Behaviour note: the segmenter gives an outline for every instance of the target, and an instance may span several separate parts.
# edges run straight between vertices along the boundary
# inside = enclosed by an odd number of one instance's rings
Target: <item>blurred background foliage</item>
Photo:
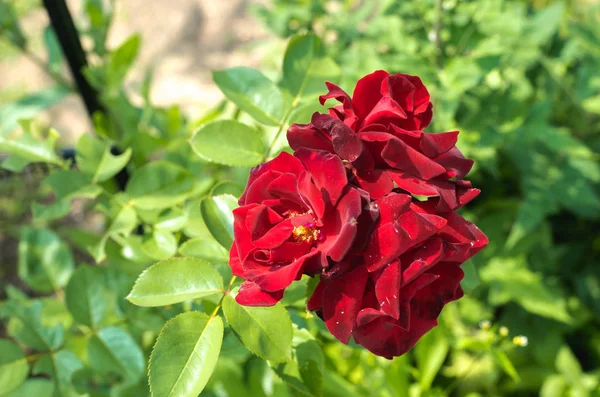
[[[315,333],[323,351],[325,369],[314,376],[323,378],[323,396],[600,396],[600,18],[600,2],[593,0],[430,0],[408,1],[380,0],[272,0],[252,5],[252,13],[272,35],[263,45],[273,47],[261,70],[270,77],[279,78],[283,45],[294,35],[310,32],[321,38],[324,61],[314,80],[331,79],[350,93],[357,79],[377,69],[419,75],[431,92],[434,106],[433,132],[460,130],[458,147],[476,163],[469,177],[483,193],[462,212],[488,235],[491,245],[466,265],[465,298],[444,308],[439,326],[406,355],[389,362],[359,348],[338,343],[302,307],[305,285],[301,283],[285,300],[294,323]],[[210,191],[239,194],[249,171],[206,162],[194,154],[188,143],[194,129],[216,119],[233,118],[253,124],[251,117],[226,100],[200,117],[188,117],[178,106],[158,107],[150,100],[151,72],[146,73],[133,102],[123,82],[142,44],[135,34],[116,48],[106,48],[106,38],[113,14],[111,4],[97,0],[85,0],[79,34],[89,41],[90,66],[85,73],[108,112],[94,115],[94,137],[81,138],[74,150],[92,169],[74,168],[55,151],[58,132],[27,121],[74,89],[61,72],[62,57],[50,27],[41,38],[30,38],[19,26],[19,17],[37,2],[0,0],[0,56],[29,51],[28,40],[42,40],[47,53],[37,61],[55,79],[55,86],[15,98],[10,92],[0,94],[0,153],[6,153],[0,172],[0,227],[4,325],[0,330],[0,392],[12,397],[36,395],[142,396],[148,393],[139,356],[147,357],[164,321],[189,308],[182,304],[159,310],[137,308],[123,300],[136,276],[151,262],[178,254],[203,257],[224,265],[227,254],[212,241],[199,210],[200,199]],[[221,356],[204,395],[221,397],[311,395],[265,361],[251,355],[227,330]],[[315,97],[326,88],[318,85],[292,107],[287,122],[306,122],[319,107]],[[74,302],[85,292],[89,299],[104,301],[99,323],[82,321]],[[132,177],[125,193],[146,201],[132,210],[113,175],[124,166]],[[120,338],[129,354],[114,356],[106,330],[127,335]],[[257,124],[265,142],[270,142],[278,128]],[[16,359],[8,378],[2,370]],[[213,301],[194,303],[210,310]],[[283,149],[286,143],[280,138],[274,148]],[[156,196],[172,200],[156,204]]]

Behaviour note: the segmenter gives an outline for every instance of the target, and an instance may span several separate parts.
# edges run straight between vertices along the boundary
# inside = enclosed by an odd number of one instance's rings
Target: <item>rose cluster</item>
[[[235,300],[244,305],[265,306],[276,304],[283,296],[285,288],[304,274],[319,277],[319,283],[306,305],[321,317],[332,334],[346,344],[351,338],[375,354],[389,358],[404,354],[427,332],[437,324],[437,317],[445,304],[461,297],[462,264],[487,245],[488,239],[476,226],[455,212],[479,194],[464,178],[474,164],[456,148],[458,132],[423,133],[433,117],[429,93],[418,77],[377,71],[358,81],[352,97],[335,85],[327,82],[328,93],[320,97],[322,105],[330,97],[340,102],[325,114],[315,113],[308,125],[291,125],[286,135],[294,154],[282,153],[274,159],[253,169],[246,188],[234,213],[234,242],[230,252],[230,264],[235,275],[245,279]]]

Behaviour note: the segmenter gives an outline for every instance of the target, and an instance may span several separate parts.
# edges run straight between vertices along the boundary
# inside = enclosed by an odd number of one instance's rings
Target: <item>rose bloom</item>
[[[432,110],[429,93],[418,77],[401,74],[392,75],[380,70],[364,77],[358,81],[352,97],[333,84],[327,83],[329,93],[320,97],[321,104],[331,97],[342,103],[329,109],[329,115],[316,113],[309,124],[291,126],[287,135],[290,145],[294,150],[305,148],[329,151],[337,154],[351,165],[353,176],[350,182],[369,192],[371,198],[376,199],[389,193],[396,186],[413,195],[435,197],[438,210],[446,212],[459,208],[478,195],[479,190],[472,188],[470,182],[463,180],[473,165],[472,160],[466,159],[456,147],[458,131],[439,133],[426,133],[422,131],[431,122]]]
[[[230,251],[230,265],[234,274],[245,279],[236,298],[237,302],[244,305],[261,306],[273,305],[282,298],[285,288],[304,274],[312,275],[330,272],[330,263],[341,262],[352,248],[358,246],[359,224],[372,225],[378,212],[370,206],[368,195],[363,191],[348,184],[347,173],[341,158],[328,152],[301,149],[296,151],[294,156],[284,152],[272,160],[252,169],[247,186],[239,201],[240,207],[234,210],[234,242]],[[363,234],[368,232],[366,228],[361,228]]]
[[[439,214],[432,202],[412,202],[408,195],[392,193],[377,201],[380,213],[380,218],[368,245],[361,255],[349,255],[346,259],[348,271],[337,277],[322,278],[308,303],[309,310],[317,311],[332,334],[346,344],[352,335],[354,340],[375,354],[389,358],[403,354],[413,347],[422,336],[437,324],[437,318],[445,304],[463,296],[460,284],[464,274],[459,266],[487,245],[488,239],[477,227],[454,212]]]

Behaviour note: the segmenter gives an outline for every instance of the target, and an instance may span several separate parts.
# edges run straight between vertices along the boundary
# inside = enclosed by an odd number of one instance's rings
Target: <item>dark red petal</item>
[[[268,184],[266,191],[267,190],[271,196],[277,197],[281,199],[293,202],[296,206],[302,206],[302,201],[298,192],[298,176],[290,173],[281,174],[281,175]],[[265,204],[266,200],[262,202]]]
[[[327,284],[322,281],[320,281],[310,297],[307,302],[307,310],[312,311],[316,311],[322,309],[323,305],[323,293]]]
[[[230,255],[229,264],[232,270],[232,274],[239,277],[243,277],[244,272],[243,269],[241,261],[240,261],[236,243],[234,242],[231,247],[230,250]]]
[[[464,272],[457,265],[450,263],[439,263],[432,271],[436,274],[437,279],[419,290],[414,297],[411,304],[415,315],[421,318],[429,320],[437,318],[446,303],[456,300],[463,296],[463,292],[460,286],[460,282],[464,276]]]
[[[414,195],[423,196],[438,196],[439,194],[438,190],[429,182],[418,178],[416,178],[401,171],[395,170],[388,170],[387,173],[396,184],[402,189]]]
[[[365,263],[370,273],[378,270],[398,257],[402,253],[408,250],[411,246],[411,241],[405,231],[392,222],[376,227],[365,250]]]
[[[375,202],[379,211],[380,224],[385,224],[397,220],[400,215],[408,209],[411,202],[411,196],[405,194],[395,193],[393,192],[379,199]]]
[[[246,189],[245,189],[238,202],[240,206],[252,202],[247,200],[246,196],[248,190],[260,176],[269,171],[276,171],[282,173],[291,173],[298,176],[302,172],[304,171],[304,168],[299,160],[293,156],[285,152],[282,152],[272,160],[257,166],[251,169]]]
[[[244,224],[252,239],[255,240],[261,237],[277,224],[284,220],[282,217],[270,208],[264,205],[260,205],[248,210],[246,215]]]
[[[344,343],[348,343],[353,329],[356,317],[360,309],[368,275],[367,270],[362,266],[359,267],[337,279],[333,279],[326,287],[323,293],[323,316],[326,326],[337,339]]]
[[[375,169],[371,171],[367,171],[357,170],[356,175],[356,181],[358,186],[365,190],[370,194],[372,199],[377,199],[391,192],[394,187],[393,181],[387,174],[387,173],[380,169]]]
[[[344,189],[348,183],[346,171],[341,159],[336,155],[321,151],[315,151],[304,149],[300,149],[295,152],[295,156],[300,159],[311,176],[314,183],[321,192],[325,201],[330,203],[335,206],[342,195]]]
[[[259,238],[253,241],[254,246],[261,249],[274,249],[280,246],[288,240],[291,236],[294,227],[289,219],[285,220],[286,221],[281,222],[272,228]]]
[[[458,131],[451,131],[453,132],[435,133],[437,134],[429,133],[423,133],[421,141],[421,151],[427,156],[431,158],[435,157],[447,152],[455,146],[458,138]]]
[[[451,177],[455,177],[461,179],[470,171],[473,165],[473,160],[468,159],[464,158],[464,157],[458,148],[455,147],[447,152],[433,159],[437,163],[441,166],[445,168],[445,170],[449,175]]]
[[[364,126],[373,123],[377,123],[377,121],[383,119],[387,120],[397,118],[402,119],[406,119],[407,115],[400,105],[390,97],[382,97],[369,114],[365,117],[364,122]]]
[[[371,111],[379,101],[382,96],[381,89],[382,81],[388,77],[390,74],[382,70],[378,70],[360,79],[357,83],[352,97],[352,101],[356,115],[363,120]]]
[[[269,268],[254,277],[253,276],[253,281],[266,291],[276,291],[283,290],[291,284],[295,280],[300,278],[305,262],[314,256],[318,251],[314,251],[289,264],[276,265]]]
[[[430,269],[441,259],[443,251],[443,240],[437,237],[433,237],[425,242],[423,246],[417,248],[403,255],[400,259],[409,264],[403,271],[402,275],[403,283],[409,283],[422,274]]]
[[[357,134],[348,126],[339,120],[327,115],[315,113],[312,118],[312,124],[317,128],[327,133],[329,136],[333,145],[334,152],[339,155],[342,159],[352,162],[354,161],[359,157],[363,150],[363,145]]]
[[[301,148],[305,148],[317,150],[322,150],[332,152],[333,148],[330,138],[312,124],[292,124],[287,131],[287,137],[290,147],[295,150]],[[314,117],[320,113],[316,113],[312,116]]]
[[[445,168],[436,162],[415,150],[396,137],[388,141],[381,154],[382,158],[392,167],[409,173],[422,179],[427,180],[443,174],[447,171]]]
[[[258,285],[250,281],[245,281],[241,286],[239,291],[235,299],[237,303],[247,306],[272,306],[282,299],[284,294],[284,290],[271,292],[262,290]]]
[[[343,196],[335,210],[330,212],[323,221],[323,227],[320,231],[324,237],[324,241],[319,245],[319,249],[332,260],[336,262],[341,261],[352,248],[357,231],[358,218],[361,213],[362,207],[362,202],[361,197],[356,189],[349,189],[347,193]]]
[[[298,187],[306,206],[310,208],[320,223],[325,213],[326,204],[321,191],[314,183],[310,173],[306,171],[300,176],[298,183]]]
[[[401,280],[400,261],[394,260],[387,266],[383,270],[376,282],[376,295],[382,312],[396,319],[399,319],[399,300]]]

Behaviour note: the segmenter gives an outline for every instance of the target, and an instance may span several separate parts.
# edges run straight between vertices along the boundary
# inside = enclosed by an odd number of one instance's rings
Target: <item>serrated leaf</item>
[[[223,310],[228,323],[242,343],[252,352],[259,357],[276,362],[287,361],[291,360],[292,346],[292,324],[286,309],[280,304],[270,307],[251,307],[239,305],[232,296],[228,295],[223,300]]]
[[[79,138],[76,148],[76,160],[79,170],[83,173],[90,176],[92,183],[102,182],[111,178],[124,168],[130,159],[132,152],[130,147],[123,153],[119,155],[112,155],[110,144],[90,134],[84,134]]]
[[[102,269],[86,265],[77,268],[70,280],[65,291],[65,301],[70,313],[77,322],[95,328],[101,324],[107,313],[108,305],[106,293],[102,280],[104,276]]]
[[[239,122],[232,120],[217,120],[200,127],[195,133],[190,142],[193,150],[197,155],[206,160],[212,162],[232,166],[248,167],[256,165],[263,161],[263,157],[265,148],[259,131]]]
[[[131,198],[134,206],[144,209],[159,209],[168,208],[185,200],[192,192],[194,185],[193,177],[184,169],[171,163],[164,161],[156,161],[146,165],[138,170],[133,174],[126,187],[126,192]]]
[[[73,271],[74,265],[72,255],[68,247],[54,232],[44,229],[36,229],[27,227],[22,229],[19,245],[19,261],[18,265],[19,277],[24,281],[33,289],[39,292],[50,292],[58,290],[64,287],[67,283]]]
[[[29,371],[29,367],[22,351],[17,345],[10,341],[5,339],[0,339],[0,352],[3,352],[0,356],[0,392],[7,393],[12,391],[19,387],[27,378]]]
[[[199,298],[218,293],[223,293],[223,281],[221,276],[215,268],[209,262],[196,258],[175,258],[159,262],[149,268],[140,275],[127,298],[131,302],[139,306],[162,306]]]
[[[190,256],[200,258],[208,261],[212,263],[228,263],[229,259],[229,254],[227,250],[220,245],[217,241],[210,237],[199,237],[197,238],[193,238],[187,241],[179,247],[180,254],[184,256]]]
[[[97,333],[89,340],[88,349],[88,354],[90,365],[97,371],[101,373],[114,373],[122,376],[129,385],[135,383],[143,376],[145,365],[145,360],[141,349],[129,333],[118,327],[108,327],[101,330]]]
[[[270,80],[257,70],[245,67],[236,67],[232,68],[213,72],[213,80],[226,97],[230,100],[242,110],[247,113],[260,123],[272,126],[277,126],[281,123],[284,113],[284,99],[282,94],[278,87]]]
[[[163,230],[154,230],[151,235],[145,237],[142,247],[145,254],[155,260],[164,260],[173,256],[177,250],[177,240],[171,232]]]
[[[186,312],[168,321],[161,332],[151,355],[149,366],[149,382],[153,397],[197,397],[204,388],[214,370],[219,354],[223,338],[223,323],[220,317],[211,317],[201,312]]]

